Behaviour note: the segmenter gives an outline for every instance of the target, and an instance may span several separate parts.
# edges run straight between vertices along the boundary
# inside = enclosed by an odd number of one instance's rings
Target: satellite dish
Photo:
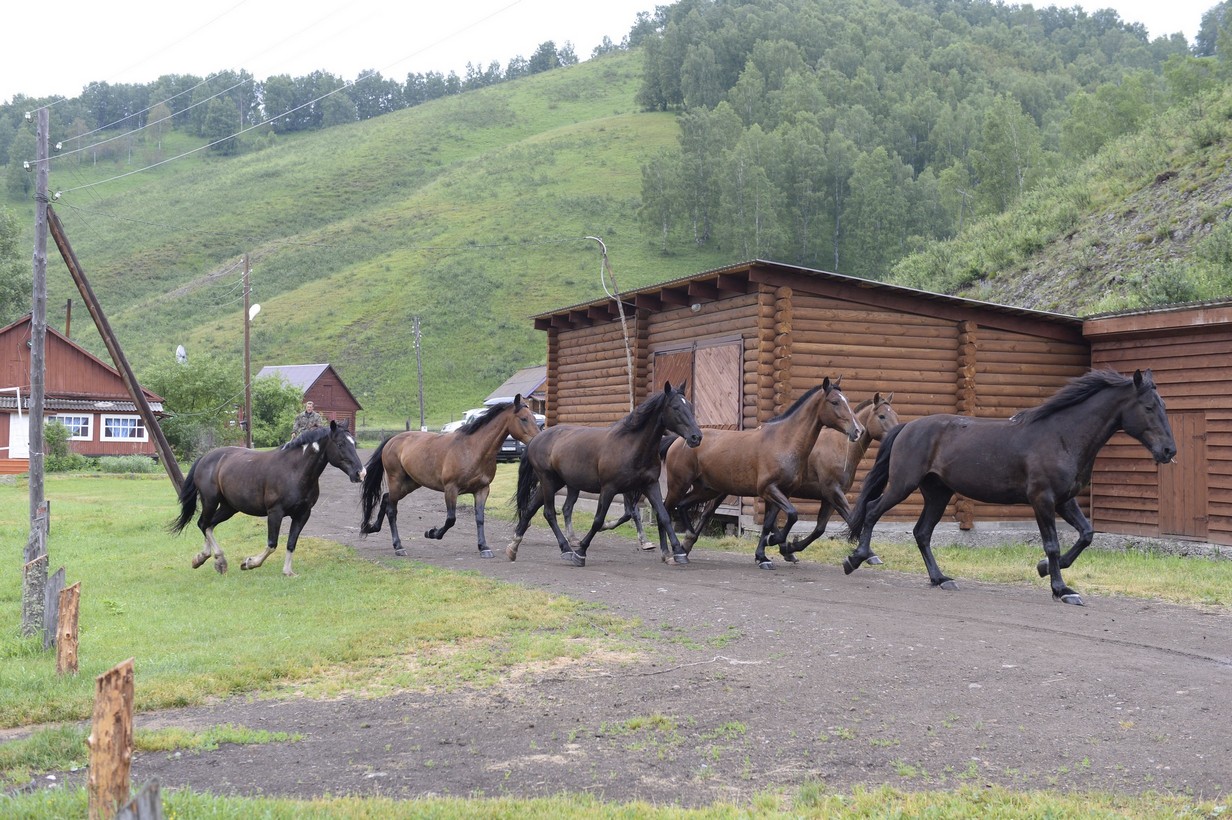
[[[248,316],[250,321],[260,312],[261,308],[260,304],[252,304],[249,309]]]
[[[178,345],[175,352],[176,360],[177,362],[182,364],[187,362],[187,353],[185,347],[182,345]]]

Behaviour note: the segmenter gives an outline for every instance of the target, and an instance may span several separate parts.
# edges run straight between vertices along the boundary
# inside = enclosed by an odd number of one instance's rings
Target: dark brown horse
[[[1170,463],[1177,453],[1164,405],[1149,371],[1136,371],[1132,378],[1108,371],[1094,371],[1073,380],[1044,403],[1003,421],[942,414],[916,419],[892,430],[881,443],[874,466],[866,477],[849,520],[849,538],[860,543],[843,564],[849,574],[871,555],[870,540],[877,521],[918,487],[925,503],[913,532],[933,586],[956,590],[956,583],[940,571],[931,551],[931,535],[955,492],[975,500],[995,504],[1027,504],[1033,508],[1047,558],[1037,567],[1041,576],[1049,575],[1054,599],[1081,606],[1083,598],[1063,582],[1061,570],[1070,566],[1093,539],[1094,531],[1075,498],[1088,485],[1095,456],[1115,432],[1122,430],[1143,444],[1158,464]],[[1056,526],[1057,514],[1076,529],[1079,536],[1072,548],[1061,556]]]
[[[557,538],[563,559],[576,566],[584,566],[587,548],[599,530],[612,500],[619,494],[645,495],[655,510],[663,562],[668,560],[668,541],[675,563],[687,563],[687,558],[670,523],[658,483],[661,467],[660,444],[665,432],[675,433],[683,439],[682,447],[696,447],[703,440],[691,407],[684,395],[685,383],[674,389],[668,381],[662,391],[651,396],[629,414],[607,428],[562,425],[548,428],[529,444],[520,464],[517,494],[519,519],[512,542],[505,552],[510,561],[516,560],[518,548],[533,516],[542,506],[544,515]],[[555,494],[564,486],[573,491],[599,493],[593,525],[574,551],[556,520]]]
[[[201,513],[197,523],[205,538],[205,548],[193,558],[192,567],[198,569],[212,554],[217,572],[226,573],[227,565],[225,555],[213,535],[213,528],[238,513],[267,517],[267,547],[263,554],[246,558],[240,566],[245,570],[259,567],[276,549],[283,517],[291,518],[283,575],[292,576],[292,559],[299,536],[319,496],[319,479],[327,465],[333,465],[348,475],[355,484],[364,478],[363,464],[346,424],[331,421],[328,427],[313,428],[275,451],[257,451],[239,447],[221,447],[206,453],[191,466],[179,496],[182,514],[171,526],[171,531],[178,534],[188,524],[201,500]]]
[[[838,384],[828,379],[807,391],[784,413],[753,430],[708,430],[702,445],[692,450],[675,441],[670,445],[665,461],[667,477],[667,506],[685,520],[691,507],[705,503],[705,510],[682,541],[688,552],[723,498],[729,495],[760,496],[767,504],[762,531],[754,554],[759,567],[771,570],[775,565],[764,555],[767,544],[785,544],[786,536],[799,517],[786,492],[799,483],[822,427],[837,429],[855,442],[863,432]],[[786,524],[780,531],[773,528],[779,509],[786,513]],[[780,548],[785,557],[791,552]]]
[[[791,490],[790,495],[799,498],[815,499],[821,502],[814,529],[804,538],[797,537],[782,552],[787,560],[795,562],[794,553],[802,551],[823,534],[834,510],[846,521],[849,514],[849,506],[845,495],[854,481],[858,466],[873,441],[882,441],[886,433],[900,423],[898,416],[892,405],[893,392],[884,397],[879,393],[855,406],[855,417],[864,431],[854,443],[834,429],[823,428],[819,434],[800,483]],[[880,563],[880,559],[873,555],[868,559],[868,563]]]
[[[495,405],[450,433],[403,432],[382,441],[367,462],[368,474],[364,483],[361,534],[380,532],[384,518],[388,518],[395,555],[406,555],[397,528],[397,504],[403,498],[422,486],[443,493],[446,507],[446,519],[443,525],[426,531],[425,538],[440,540],[455,523],[457,498],[461,494],[473,494],[479,553],[482,558],[492,558],[485,536],[485,505],[497,467],[497,457],[503,441],[509,435],[524,443],[528,442],[540,431],[532,412],[519,393],[513,401]],[[383,479],[389,490],[381,494]]]

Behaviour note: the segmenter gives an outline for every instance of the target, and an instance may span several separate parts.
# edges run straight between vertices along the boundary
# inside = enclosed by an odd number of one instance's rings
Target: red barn
[[[352,431],[356,430],[357,413],[362,407],[329,363],[318,364],[267,366],[262,368],[256,378],[279,376],[285,381],[303,391],[304,400],[314,402],[314,409],[327,420],[346,421]]]
[[[46,362],[44,412],[46,418],[55,418],[71,430],[70,449],[85,456],[156,455],[156,446],[118,371],[49,326],[46,335]],[[27,316],[0,329],[0,473],[19,473],[28,471],[31,316]],[[146,399],[157,415],[162,415],[162,398],[145,389]]]

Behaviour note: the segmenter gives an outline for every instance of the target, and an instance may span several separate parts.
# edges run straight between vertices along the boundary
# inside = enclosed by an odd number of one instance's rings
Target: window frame
[[[149,442],[149,432],[140,415],[132,414],[102,414],[100,418],[100,441],[107,442]],[[108,423],[115,421],[131,421],[136,422],[132,429],[140,430],[141,435],[125,436],[113,436],[109,434]],[[130,429],[126,425],[121,429]]]
[[[59,413],[55,415],[49,416],[47,421],[58,421],[71,431],[69,441],[93,441],[93,436],[94,418],[93,414]],[[72,434],[74,428],[64,421],[70,419],[84,421],[86,432],[84,435]]]

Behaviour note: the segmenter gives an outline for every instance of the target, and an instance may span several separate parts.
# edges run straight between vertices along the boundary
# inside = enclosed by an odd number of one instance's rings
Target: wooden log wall
[[[618,320],[581,328],[556,330],[556,351],[551,348],[553,334],[549,334],[549,359],[548,392],[549,423],[600,426],[611,424],[629,413],[629,391],[623,332]],[[628,319],[630,334],[630,343],[634,345],[638,334],[637,318]]]
[[[1232,544],[1232,414],[1227,397],[1232,394],[1232,369],[1228,365],[1228,355],[1232,348],[1232,328],[1225,324],[1184,328],[1148,336],[1093,340],[1092,366],[1131,375],[1135,369],[1151,369],[1160,394],[1164,399],[1178,449],[1176,463],[1157,467],[1141,444],[1123,433],[1116,434],[1096,460],[1092,480],[1092,520],[1098,530],[1148,536],[1185,536],[1179,532],[1161,532],[1161,522],[1166,530],[1169,508],[1190,502],[1202,507],[1193,514],[1205,517],[1205,534],[1187,536],[1219,544]],[[1161,498],[1161,484],[1167,482],[1167,498]]]
[[[756,339],[757,296],[746,295],[701,304],[700,311],[694,312],[687,306],[651,314],[646,319],[648,360],[654,353],[686,346],[691,343],[730,337],[741,337],[745,343],[743,399],[745,410],[745,427],[750,424],[749,407],[756,402],[756,379],[750,380],[749,355],[755,355]],[[656,378],[653,373],[647,373],[647,379]],[[652,387],[655,391],[663,386],[659,384]],[[648,390],[653,386],[646,382]]]

